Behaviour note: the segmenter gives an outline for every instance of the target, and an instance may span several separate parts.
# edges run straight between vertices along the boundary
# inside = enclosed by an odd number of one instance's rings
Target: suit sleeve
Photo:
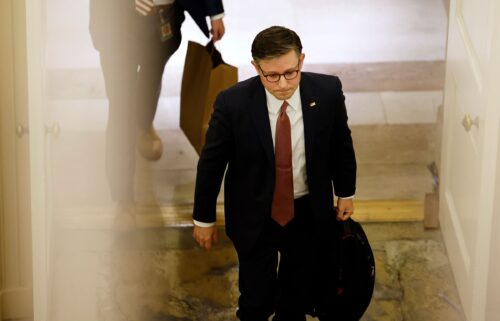
[[[206,16],[212,16],[220,14],[224,12],[222,0],[176,0],[176,2],[183,10],[187,11],[205,35],[205,36],[210,37],[209,28],[206,21]]]
[[[357,167],[351,132],[348,126],[348,118],[345,103],[345,97],[342,90],[342,86],[340,80],[336,78],[336,92],[334,112],[334,132],[332,141],[333,143],[331,148],[333,157],[332,179],[336,196],[342,197],[349,197],[355,195],[356,185],[356,175]]]
[[[216,218],[216,205],[225,171],[230,157],[233,144],[233,136],[231,126],[230,115],[228,106],[224,102],[224,98],[223,94],[219,94],[216,99],[208,130],[206,136],[206,141],[201,153],[197,168],[193,215],[193,219],[197,221],[206,223],[215,222]]]
[[[224,10],[222,0],[203,0],[205,8],[206,14],[208,16],[212,16],[220,14],[224,12]]]

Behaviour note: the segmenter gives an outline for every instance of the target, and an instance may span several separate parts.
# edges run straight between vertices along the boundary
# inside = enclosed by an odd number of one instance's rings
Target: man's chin
[[[286,100],[290,98],[293,94],[293,91],[284,91],[282,92],[274,92],[274,95],[277,99],[282,100]]]

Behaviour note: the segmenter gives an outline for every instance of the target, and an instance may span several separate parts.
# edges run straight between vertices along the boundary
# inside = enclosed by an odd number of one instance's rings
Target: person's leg
[[[138,94],[136,98],[137,128],[147,131],[152,125],[157,108],[158,102],[160,96],[162,83],[162,78],[165,66],[169,58],[176,51],[171,49],[168,45],[159,42],[158,36],[156,30],[153,30],[154,34],[149,36],[151,36],[149,49],[141,54],[140,68],[138,73],[137,90]],[[178,45],[174,48],[177,49]]]
[[[273,314],[275,307],[277,280],[277,276],[278,254],[276,246],[276,236],[274,226],[268,224],[252,251],[242,254],[238,252],[239,264],[239,287],[240,293],[237,317],[242,321],[268,321],[269,317]]]
[[[134,107],[133,103],[137,64],[132,54],[127,54],[126,51],[118,53],[117,51],[108,49],[100,51],[100,60],[102,68],[109,105],[106,135],[106,172],[110,188],[111,196],[114,201],[130,203],[134,201],[133,188],[133,181],[135,165],[134,136],[135,132],[130,129],[134,127]]]
[[[278,282],[279,286],[276,313],[272,321],[306,321],[305,314],[311,311],[313,304],[312,300],[313,294],[313,282],[314,250],[313,246],[314,232],[314,227],[309,204],[309,198],[307,197],[295,201],[295,217],[284,229],[283,241],[280,248],[280,260],[278,276]]]
[[[163,73],[166,64],[169,59],[178,48],[181,41],[180,24],[176,24],[178,17],[176,6],[171,6],[172,9],[163,14],[165,21],[170,21],[172,28],[172,37],[164,42],[160,38],[159,26],[160,20],[159,14],[149,17],[144,17],[144,28],[142,32],[141,40],[143,48],[140,55],[140,65],[137,82],[136,111],[137,122],[136,123],[140,133],[138,145],[139,151],[144,157],[154,160],[160,158],[162,151],[162,144],[153,127],[153,122],[156,112],[161,91]]]

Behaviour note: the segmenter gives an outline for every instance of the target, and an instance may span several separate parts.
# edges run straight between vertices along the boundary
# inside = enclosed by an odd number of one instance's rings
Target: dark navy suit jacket
[[[249,250],[253,245],[271,214],[271,206],[274,188],[275,175],[274,152],[265,91],[259,77],[253,77],[222,92],[217,97],[207,133],[205,145],[200,156],[197,171],[193,219],[203,222],[214,222],[216,218],[216,200],[225,174],[224,195],[226,232],[239,252]],[[334,214],[333,196],[347,197],[355,194],[356,163],[350,130],[347,123],[347,114],[340,80],[334,76],[301,72],[300,90],[303,114],[306,157],[307,182],[312,203],[311,211],[317,226],[318,238],[327,240],[331,231],[331,219]]]
[[[142,30],[145,19],[135,11],[135,0],[90,0],[90,31],[94,46],[99,50],[108,46],[117,46],[120,48],[127,48],[127,44],[131,44],[137,43],[139,38],[143,35]],[[176,22],[176,26],[172,27],[180,29],[180,26],[184,20],[184,11],[188,12],[204,34],[209,38],[209,28],[206,21],[206,17],[216,15],[224,12],[222,0],[176,0],[176,7],[181,9],[181,15]]]
[[[209,38],[209,29],[206,20],[206,16],[213,16],[224,12],[222,0],[199,0],[195,1],[191,0],[176,0],[180,6],[182,6],[186,12],[188,12],[193,19],[205,35]]]

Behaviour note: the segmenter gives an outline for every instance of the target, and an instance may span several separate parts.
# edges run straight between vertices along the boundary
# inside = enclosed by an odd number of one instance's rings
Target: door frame
[[[29,123],[29,136],[31,199],[33,270],[33,293],[34,321],[49,321],[50,287],[50,240],[49,236],[50,226],[47,213],[46,180],[45,128],[44,123],[45,93],[45,85],[44,81],[45,73],[44,37],[45,25],[44,17],[45,11],[45,0],[25,0],[26,6],[26,25],[27,61],[27,80]]]

